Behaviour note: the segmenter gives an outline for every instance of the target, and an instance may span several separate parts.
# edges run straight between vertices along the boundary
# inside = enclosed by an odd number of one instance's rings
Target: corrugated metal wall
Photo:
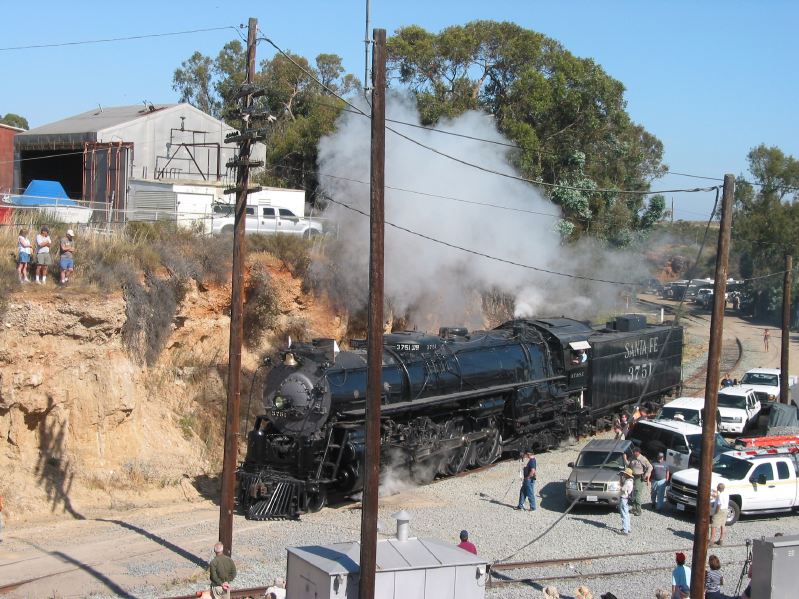
[[[128,207],[127,220],[145,220],[168,219],[174,220],[177,207],[177,193],[170,191],[162,191],[136,190],[129,196]]]

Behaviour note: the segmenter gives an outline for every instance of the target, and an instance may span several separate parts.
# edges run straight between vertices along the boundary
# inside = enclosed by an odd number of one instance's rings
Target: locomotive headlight
[[[280,410],[284,409],[287,405],[287,400],[282,396],[276,395],[273,401],[274,409],[276,410]]]

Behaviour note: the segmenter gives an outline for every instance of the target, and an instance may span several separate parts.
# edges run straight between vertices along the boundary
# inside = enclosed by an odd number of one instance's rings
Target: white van
[[[655,460],[659,452],[664,453],[670,472],[676,472],[698,464],[701,451],[702,439],[702,428],[697,425],[675,420],[641,420],[636,423],[626,438],[641,448],[642,453],[651,461]],[[734,449],[716,432],[715,436],[714,455]]]

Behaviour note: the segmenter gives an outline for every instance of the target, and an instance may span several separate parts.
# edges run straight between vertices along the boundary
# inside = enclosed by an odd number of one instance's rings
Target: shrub
[[[311,264],[310,253],[312,242],[300,236],[283,234],[265,235],[256,234],[248,236],[247,241],[248,249],[253,252],[265,252],[272,255],[281,262],[282,267],[290,272],[293,276],[301,278],[305,276]]]
[[[244,340],[248,347],[256,347],[265,330],[273,328],[276,324],[279,313],[278,298],[269,274],[261,265],[254,265],[245,293],[245,302],[243,318]]]
[[[147,272],[144,286],[134,277],[129,277],[123,285],[123,290],[126,306],[126,321],[122,329],[122,337],[124,345],[135,359],[150,366],[156,362],[171,332],[171,325],[179,304],[185,294],[185,283],[176,277],[160,279]]]

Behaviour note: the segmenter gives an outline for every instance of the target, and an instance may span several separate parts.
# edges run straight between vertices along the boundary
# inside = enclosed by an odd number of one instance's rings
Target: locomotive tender
[[[552,448],[563,438],[588,434],[608,424],[610,417],[641,402],[659,403],[664,396],[680,392],[683,328],[672,323],[649,325],[641,315],[624,315],[599,328],[567,317],[511,320],[492,330],[470,332],[462,328],[442,328],[437,336],[416,332],[396,332],[384,336],[381,427],[381,467],[425,483],[440,475],[453,475],[471,466],[486,466],[506,452]],[[364,425],[366,398],[366,343],[353,342],[351,351],[339,351],[333,340],[315,340],[311,343],[294,345],[280,352],[280,360],[267,375],[263,400],[265,410],[249,433],[246,458],[237,472],[239,504],[249,519],[291,518],[360,492],[363,483]]]

